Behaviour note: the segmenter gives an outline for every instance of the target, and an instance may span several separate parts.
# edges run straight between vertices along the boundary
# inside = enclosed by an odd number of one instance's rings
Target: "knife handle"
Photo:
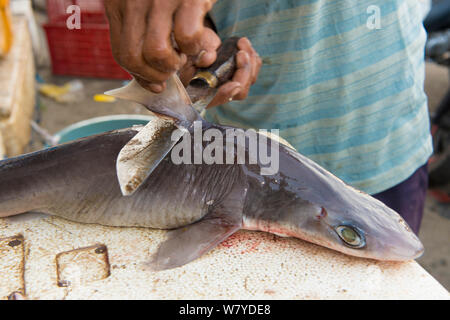
[[[199,68],[192,79],[189,84],[194,87],[202,87],[217,88],[231,79],[236,69],[236,55],[239,50],[237,44],[239,37],[232,37],[223,41],[217,52],[217,59],[209,68]]]

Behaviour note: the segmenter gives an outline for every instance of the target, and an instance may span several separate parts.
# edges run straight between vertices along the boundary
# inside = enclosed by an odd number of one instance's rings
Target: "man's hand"
[[[233,76],[232,80],[222,85],[219,89],[216,95],[207,108],[209,108],[223,104],[224,104],[232,100],[243,100],[247,98],[251,86],[256,82],[258,74],[262,64],[262,60],[252,46],[249,40],[244,37],[239,40],[237,44],[239,50],[236,55],[236,67],[237,69]]]
[[[256,82],[258,74],[262,64],[262,60],[252,46],[249,40],[245,37],[240,39],[237,44],[239,50],[236,55],[236,70],[232,79],[221,86],[217,92],[214,98],[206,108],[210,108],[227,103],[232,100],[244,100],[248,95],[251,86]],[[181,68],[179,76],[184,86],[187,86],[196,72],[195,61],[189,56],[187,63]]]
[[[204,25],[205,16],[217,0],[105,0],[105,8],[110,24],[111,42],[113,54],[118,63],[131,73],[141,85],[153,92],[158,93],[164,90],[166,81],[172,73],[178,70],[185,64],[187,59],[186,55],[196,56],[195,66],[206,67],[212,64],[216,59],[216,50],[220,44],[220,39],[214,31]],[[178,47],[174,48],[174,39]]]

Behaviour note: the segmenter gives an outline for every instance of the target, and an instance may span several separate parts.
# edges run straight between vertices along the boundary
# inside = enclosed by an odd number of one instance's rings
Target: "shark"
[[[118,156],[126,145],[139,145],[144,140],[136,138],[144,127],[139,126],[111,131],[87,137],[27,154],[0,161],[0,217],[10,217],[32,211],[37,211],[82,223],[91,223],[119,227],[144,227],[168,230],[167,238],[149,258],[147,264],[155,271],[180,267],[201,257],[239,230],[254,230],[271,233],[285,237],[293,237],[356,257],[392,261],[404,261],[418,258],[424,251],[422,243],[399,214],[375,198],[348,185],[331,173],[281,140],[255,131],[259,143],[252,149],[249,137],[232,140],[231,149],[235,155],[238,148],[244,151],[245,161],[205,163],[178,163],[173,160],[173,152],[180,143],[195,153],[199,146],[193,141],[184,138],[194,134],[194,123],[199,122],[203,133],[213,128],[216,135],[222,135],[224,148],[231,145],[225,134],[235,128],[206,121],[193,106],[188,94],[171,96],[170,104],[178,108],[167,107],[167,99],[155,99],[134,81],[123,88],[112,93],[117,96],[139,102],[158,116],[149,123],[154,129],[146,141],[151,147],[150,157],[156,153],[157,159],[150,159],[154,164],[136,189],[126,195],[120,184],[117,169],[118,162],[127,160]],[[270,150],[277,147],[278,170],[271,174],[262,174],[266,165],[257,156],[255,161],[249,161],[257,150]],[[205,95],[212,95],[215,90],[196,88],[190,96],[205,100]],[[214,141],[202,140],[201,147],[207,148]],[[169,152],[157,152],[162,145]],[[175,80],[175,91],[181,85]],[[147,170],[145,156],[141,160]]]

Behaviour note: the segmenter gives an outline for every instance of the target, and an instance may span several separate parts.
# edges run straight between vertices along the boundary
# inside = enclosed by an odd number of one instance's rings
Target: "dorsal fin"
[[[120,88],[107,91],[104,94],[131,101],[141,104],[151,111],[161,115],[165,115],[181,121],[193,121],[198,119],[198,113],[193,109],[191,101],[183,85],[177,76],[174,74],[166,82],[166,88],[163,92],[156,94],[144,88],[134,79],[125,86]]]

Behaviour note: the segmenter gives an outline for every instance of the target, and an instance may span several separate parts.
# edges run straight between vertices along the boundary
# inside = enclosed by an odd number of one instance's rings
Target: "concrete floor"
[[[112,103],[100,103],[93,100],[94,95],[122,85],[122,81],[114,80],[82,79],[84,86],[84,94],[78,98],[76,102],[64,104],[58,103],[48,98],[40,96],[40,108],[39,112],[41,120],[40,124],[52,134],[57,132],[70,124],[86,119],[99,116],[117,114],[135,113],[147,114],[148,112],[137,104],[120,101]],[[438,203],[432,198],[428,196],[420,235],[425,247],[425,254],[417,261],[443,285],[450,290],[450,205],[446,206]],[[447,70],[432,64],[427,64],[426,85],[426,91],[429,96],[430,109],[434,110],[448,87],[448,75]],[[39,71],[40,75],[47,83],[62,84],[74,78],[68,77],[58,77],[52,76],[47,68]],[[33,134],[33,142],[30,146],[30,150],[39,149],[42,145],[37,136]]]

